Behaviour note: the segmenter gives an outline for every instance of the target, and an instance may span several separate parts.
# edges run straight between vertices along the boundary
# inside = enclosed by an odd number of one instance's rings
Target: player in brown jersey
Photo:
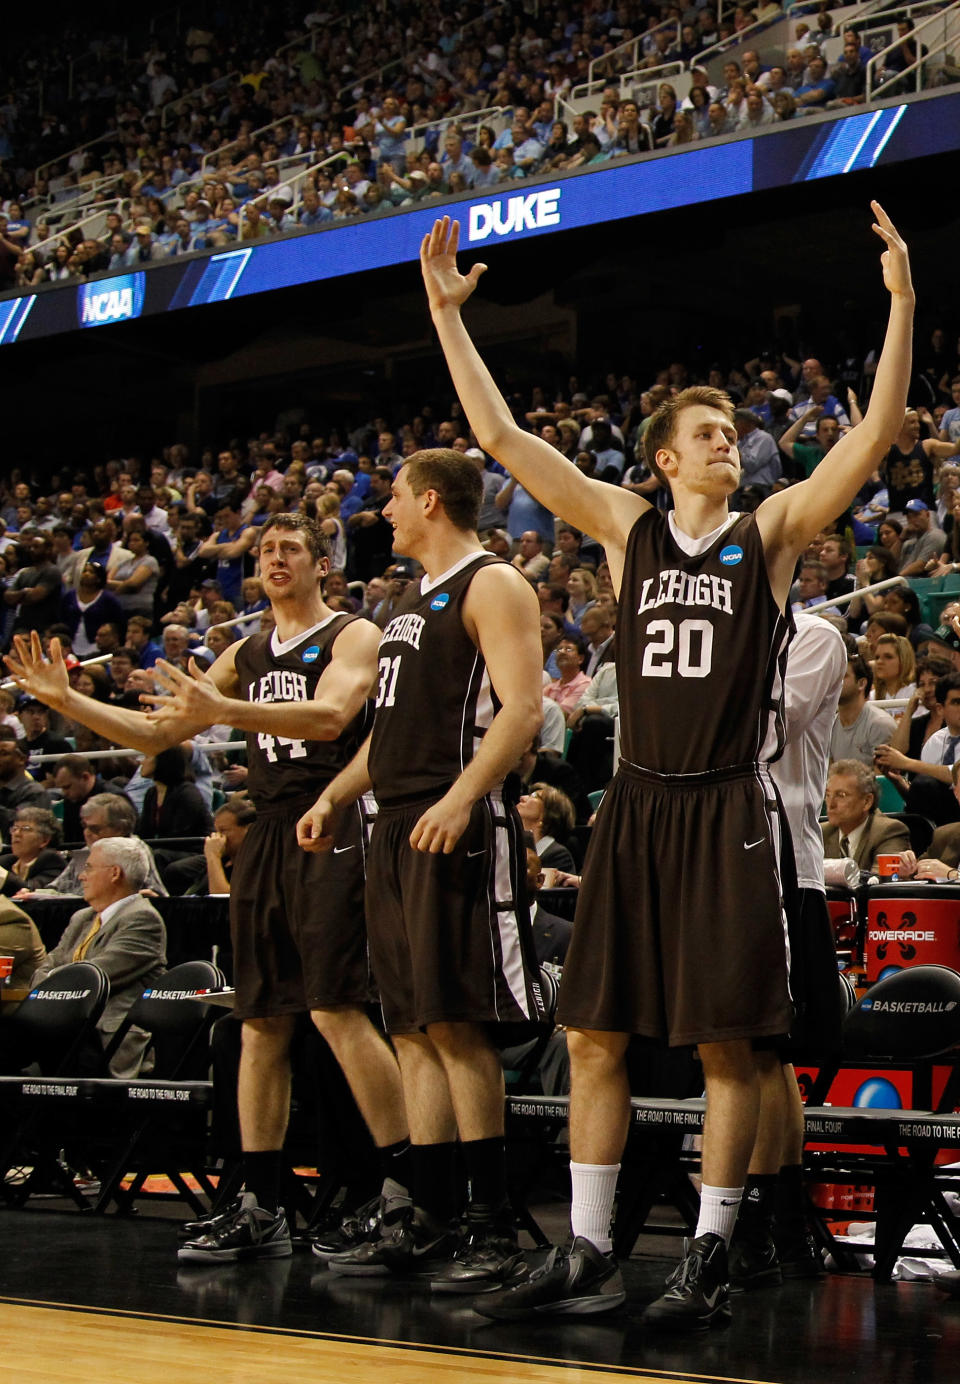
[[[45,663],[38,637],[18,640],[8,664],[16,680],[46,704],[115,741],[151,755],[217,723],[247,731],[251,794],[259,811],[237,860],[230,901],[237,992],[235,1014],[243,1020],[238,1099],[247,1191],[229,1213],[199,1226],[179,1255],[185,1259],[223,1261],[290,1254],[290,1233],[278,1204],[284,1138],[289,1114],[289,1048],[296,1014],[307,1011],[339,1060],[391,1178],[390,1194],[403,1200],[406,1123],[395,1057],[367,1018],[368,976],[362,907],[363,849],[358,813],[328,859],[308,861],[296,844],[295,821],[357,747],[375,674],[379,633],[369,623],[332,612],[323,601],[321,583],[329,566],[324,538],[312,520],[284,514],[265,523],[258,546],[261,578],[276,620],[276,631],[232,643],[205,673],[193,663],[189,676],[161,659],[154,673],[166,688],[148,714],[106,705],[72,691],[58,645]]]
[[[522,833],[515,811],[503,802],[500,786],[541,722],[541,653],[537,597],[516,569],[484,552],[475,533],[482,488],[475,466],[454,450],[438,449],[414,454],[396,476],[384,515],[393,526],[395,550],[419,561],[427,574],[408,588],[383,632],[374,729],[353,763],[329,785],[297,828],[306,850],[330,849],[342,815],[372,785],[378,805],[368,861],[367,912],[372,961],[388,1030],[397,1050],[410,1124],[414,1211],[385,1226],[380,1241],[329,1260],[332,1271],[357,1277],[399,1272],[429,1279],[436,1291],[470,1292],[495,1290],[520,1259],[505,1187],[503,1072],[486,1027],[491,1021],[535,1019],[540,1009],[535,956],[525,902]],[[457,1177],[457,1136],[470,1186],[466,1239],[458,1246],[456,1230],[461,1200]]]
[[[867,416],[835,446],[813,478],[768,497],[753,516],[731,517],[727,502],[741,478],[731,403],[721,391],[690,389],[659,407],[643,440],[649,466],[671,489],[676,509],[666,519],[638,495],[588,479],[544,442],[517,427],[459,316],[485,267],[461,275],[456,266],[458,232],[445,217],[423,241],[421,261],[433,318],[456,388],[478,440],[541,504],[603,544],[620,600],[617,658],[624,760],[597,816],[557,1015],[569,1028],[574,1243],[528,1281],[478,1301],[479,1311],[508,1318],[549,1312],[603,1312],[624,1300],[622,1281],[611,1253],[609,1226],[630,1106],[624,1056],[631,1031],[698,1045],[707,1087],[701,1213],[695,1240],[644,1321],[655,1329],[700,1330],[729,1318],[727,1253],[756,1130],[759,1090],[753,1040],[784,1032],[792,1019],[779,871],[777,806],[766,765],[782,748],[781,698],[787,597],[797,558],[813,536],[846,509],[900,430],[909,379],[914,298],[906,248],[886,213],[873,202],[891,313]],[[746,648],[737,612],[760,620],[746,673],[730,656]]]

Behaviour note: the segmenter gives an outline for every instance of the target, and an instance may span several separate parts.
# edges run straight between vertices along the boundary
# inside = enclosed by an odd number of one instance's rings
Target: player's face
[[[407,556],[414,556],[418,539],[422,536],[424,495],[415,496],[403,471],[399,471],[391,486],[391,497],[383,511],[383,516],[394,528],[394,550]]]
[[[669,478],[676,479],[683,488],[698,494],[731,494],[740,482],[740,466],[736,429],[723,413],[707,406],[695,405],[683,411],[677,419],[672,447],[658,451],[657,460]]]
[[[302,599],[312,594],[325,571],[326,559],[314,560],[304,537],[296,531],[278,528],[269,531],[261,541],[259,548],[260,574],[265,593],[270,601]]]

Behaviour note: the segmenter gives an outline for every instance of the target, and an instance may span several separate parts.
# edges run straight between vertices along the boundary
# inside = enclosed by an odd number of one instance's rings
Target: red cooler
[[[868,890],[867,921],[864,958],[867,982],[872,983],[906,967],[923,964],[940,964],[960,972],[960,883],[920,882],[875,885]]]
[[[832,925],[835,943],[838,953],[855,960],[854,951],[856,943],[857,925],[856,899],[853,893],[844,888],[829,886],[825,891],[828,910]]]

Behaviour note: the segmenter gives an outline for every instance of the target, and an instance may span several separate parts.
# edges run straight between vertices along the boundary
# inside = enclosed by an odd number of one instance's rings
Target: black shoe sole
[[[649,1309],[642,1314],[640,1319],[641,1325],[658,1332],[682,1334],[699,1334],[714,1328],[724,1328],[730,1325],[732,1320],[732,1312],[729,1302],[720,1306],[706,1317],[699,1317],[678,1315],[650,1315]]]
[[[777,1265],[747,1277],[739,1278],[730,1277],[730,1291],[740,1293],[782,1285],[783,1275],[780,1265]]]
[[[594,1315],[612,1311],[622,1306],[626,1300],[626,1291],[615,1294],[603,1295],[590,1298],[576,1298],[533,1306],[517,1308],[508,1308],[481,1303],[476,1304],[475,1311],[494,1320],[514,1321],[527,1320],[531,1318],[555,1315]]]

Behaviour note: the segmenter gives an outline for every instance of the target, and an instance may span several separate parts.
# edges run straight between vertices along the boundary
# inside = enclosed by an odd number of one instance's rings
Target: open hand
[[[885,285],[891,294],[913,296],[913,290],[907,246],[897,231],[890,218],[877,201],[871,201],[871,207],[876,218],[872,228],[884,241],[887,247],[880,257]]]
[[[436,311],[448,306],[459,307],[470,297],[487,266],[483,264],[475,264],[465,277],[457,269],[456,256],[459,240],[459,223],[445,216],[434,224],[433,230],[422,240],[420,256],[422,272],[431,311]]]
[[[13,637],[13,652],[5,657],[7,667],[14,681],[21,690],[27,692],[46,705],[55,707],[65,699],[70,690],[67,669],[63,659],[62,648],[58,640],[51,640],[51,654],[49,662],[44,655],[39,635],[34,629],[28,639],[20,634]]]
[[[152,671],[160,690],[141,694],[140,701],[153,707],[147,714],[151,720],[169,719],[171,715],[210,725],[227,719],[223,703],[227,702],[207,672],[200,669],[191,657],[188,664],[189,674],[163,659],[158,659]]]

